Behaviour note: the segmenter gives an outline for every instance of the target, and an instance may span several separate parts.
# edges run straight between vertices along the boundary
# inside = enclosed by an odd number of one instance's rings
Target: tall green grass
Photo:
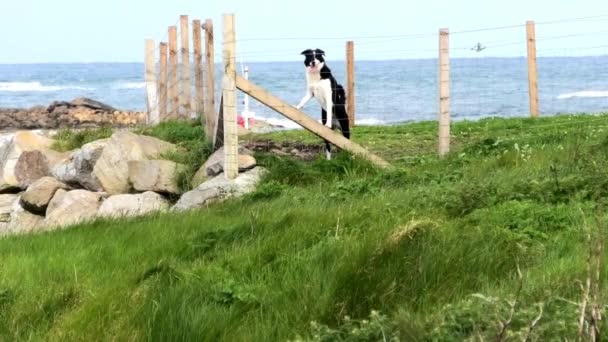
[[[337,341],[380,340],[396,337],[406,341],[459,341],[467,339],[496,339],[500,323],[510,316],[506,300],[513,301],[521,285],[518,307],[507,334],[514,341],[525,335],[542,302],[544,312],[531,337],[538,340],[576,339],[580,282],[586,278],[587,230],[605,232],[605,199],[608,193],[608,133],[599,115],[536,120],[518,119],[455,123],[453,152],[444,160],[434,156],[436,124],[426,123],[388,127],[365,127],[355,130],[354,139],[392,161],[397,169],[384,171],[342,152],[329,162],[320,158],[310,163],[263,154],[256,157],[269,171],[257,191],[245,197],[184,214],[164,214],[129,220],[99,221],[56,232],[0,239],[0,340],[159,340],[248,341],[325,340]],[[296,140],[319,143],[296,132],[251,138],[256,139]],[[602,289],[605,294],[606,266],[602,266]],[[520,267],[524,282],[517,275]]]

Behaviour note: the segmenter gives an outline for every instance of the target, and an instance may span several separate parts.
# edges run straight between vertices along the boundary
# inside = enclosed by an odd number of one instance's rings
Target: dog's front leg
[[[305,95],[300,102],[296,107],[298,110],[302,108],[313,96],[312,92],[309,90],[308,89]]]
[[[334,108],[332,98],[331,88],[330,90],[327,90],[325,95],[326,101],[327,121],[325,122],[325,126],[331,129],[332,129],[333,119],[333,112]]]

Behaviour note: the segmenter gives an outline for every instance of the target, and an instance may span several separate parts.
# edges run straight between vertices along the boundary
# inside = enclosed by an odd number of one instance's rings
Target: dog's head
[[[308,49],[300,53],[305,56],[304,63],[308,72],[320,71],[323,67],[325,63],[324,56],[325,52],[320,49]]]

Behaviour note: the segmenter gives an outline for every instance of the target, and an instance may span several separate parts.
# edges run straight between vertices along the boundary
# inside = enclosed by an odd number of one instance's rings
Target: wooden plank
[[[234,14],[225,14],[223,18],[224,22],[223,29],[223,62],[224,66],[223,87],[223,111],[224,145],[224,174],[227,179],[233,179],[237,177],[238,173],[238,150],[237,117],[236,79],[236,50],[235,33]]]
[[[167,116],[167,58],[168,47],[166,42],[161,42],[159,46],[160,53],[159,70],[159,122],[166,120]]]
[[[170,26],[168,34],[169,38],[169,64],[168,87],[169,100],[170,104],[169,117],[171,119],[177,119],[179,115],[179,85],[177,45],[177,30],[176,26]]]
[[[371,153],[366,149],[319,123],[291,105],[271,94],[262,88],[238,75],[236,77],[236,87],[253,98],[254,98],[275,111],[293,121],[323,139],[327,140],[338,147],[362,157],[381,167],[388,167],[391,165],[381,158]]]
[[[536,48],[535,27],[534,21],[527,21],[526,25],[527,37],[528,73],[529,95],[529,99],[530,113],[532,117],[539,117],[539,102],[538,91],[537,68]]]
[[[438,152],[440,156],[446,155],[450,149],[450,77],[449,54],[449,31],[447,28],[439,29],[439,141]]]
[[[193,20],[192,24],[193,36],[194,62],[195,90],[195,100],[193,108],[195,112],[200,118],[204,123],[204,104],[203,81],[202,47],[201,28],[201,24],[200,20]]]
[[[192,117],[191,100],[191,80],[189,38],[189,21],[187,15],[180,15],[181,55],[181,70],[180,74],[181,80],[181,93],[180,100],[181,114],[184,118],[189,119]]]
[[[146,39],[145,44],[145,51],[146,55],[145,62],[145,81],[146,85],[147,119],[147,124],[159,124],[158,95],[156,79],[155,60],[155,44],[153,39]]]
[[[214,52],[214,41],[213,22],[211,19],[207,19],[204,26],[205,36],[205,49],[206,69],[207,71],[205,75],[206,80],[205,113],[205,134],[209,141],[212,141],[216,123],[215,102],[215,75]]]
[[[346,62],[347,80],[346,84],[347,88],[346,92],[347,94],[347,111],[349,118],[349,126],[350,128],[354,127],[355,121],[355,84],[354,61],[354,41],[348,41],[346,45]]]

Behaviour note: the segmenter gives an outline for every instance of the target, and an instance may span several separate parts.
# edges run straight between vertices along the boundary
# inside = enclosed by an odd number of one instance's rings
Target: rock
[[[211,177],[214,177],[223,172],[224,156],[224,147],[221,147],[213,153],[195,174],[192,180],[194,184],[201,184]],[[240,146],[238,159],[239,169],[240,172],[251,169],[257,165],[255,158],[251,156],[253,152]]]
[[[9,223],[11,220],[11,215],[13,208],[15,202],[19,200],[19,195],[11,194],[4,194],[0,196],[0,224],[5,223]]]
[[[99,194],[85,190],[79,190],[67,191],[58,189],[49,204],[46,213],[45,224],[50,227],[62,227],[79,223],[91,220],[95,217],[101,203],[101,197]]]
[[[103,202],[97,214],[101,217],[111,217],[136,216],[140,216],[154,212],[167,210],[170,206],[170,202],[161,195],[151,191],[140,194],[124,194],[111,196]]]
[[[93,169],[109,139],[102,139],[84,145],[78,150],[72,153],[70,158],[62,163],[53,168],[52,173],[54,177],[63,182],[75,186],[79,186],[91,191],[101,191],[102,188],[97,179],[93,174]]]
[[[166,194],[176,195],[180,193],[177,182],[178,173],[184,169],[184,166],[171,161],[161,160],[146,160],[142,161],[128,161],[128,169],[129,181],[135,190],[140,192],[151,191]]]
[[[65,154],[50,150],[50,147],[54,141],[34,131],[18,131],[13,135],[3,139],[0,143],[0,189],[19,188],[23,189],[40,177],[45,176],[49,174],[49,169],[66,157]]]
[[[25,210],[20,204],[20,199],[14,202],[11,214],[10,224],[8,222],[5,232],[0,231],[0,235],[7,234],[13,234],[28,233],[44,229],[44,217],[37,215],[31,213]]]
[[[254,168],[257,164],[256,160],[253,156],[244,154],[240,154],[238,157],[238,162],[239,172],[241,172],[249,170]]]
[[[176,211],[183,211],[202,207],[208,204],[226,199],[232,197],[238,197],[250,192],[254,191],[257,184],[266,171],[260,167],[255,167],[254,169],[241,173],[233,180],[228,180],[221,174],[210,180],[202,184],[193,190],[182,195],[182,196],[172,209]]]
[[[70,189],[67,185],[51,177],[44,177],[39,179],[31,185],[28,188],[21,196],[20,200],[22,207],[31,212],[36,214],[43,215],[46,211],[47,207],[57,190],[61,189],[66,190]]]
[[[49,167],[49,162],[45,155],[40,151],[36,150],[37,151],[24,151],[19,157],[14,169],[14,174],[20,188],[24,189],[37,180],[50,174]]]
[[[93,175],[99,182],[102,189],[110,194],[115,194],[128,193],[131,188],[129,181],[129,161],[138,161],[158,158],[164,153],[168,152],[175,149],[175,145],[160,140],[152,137],[141,136],[128,132],[124,131],[122,132],[114,133],[107,143],[102,152],[93,169]]]
[[[79,97],[71,101],[71,105],[74,106],[82,106],[97,110],[100,110],[104,112],[112,113],[116,111],[116,109],[108,105],[98,101],[83,97]]]

